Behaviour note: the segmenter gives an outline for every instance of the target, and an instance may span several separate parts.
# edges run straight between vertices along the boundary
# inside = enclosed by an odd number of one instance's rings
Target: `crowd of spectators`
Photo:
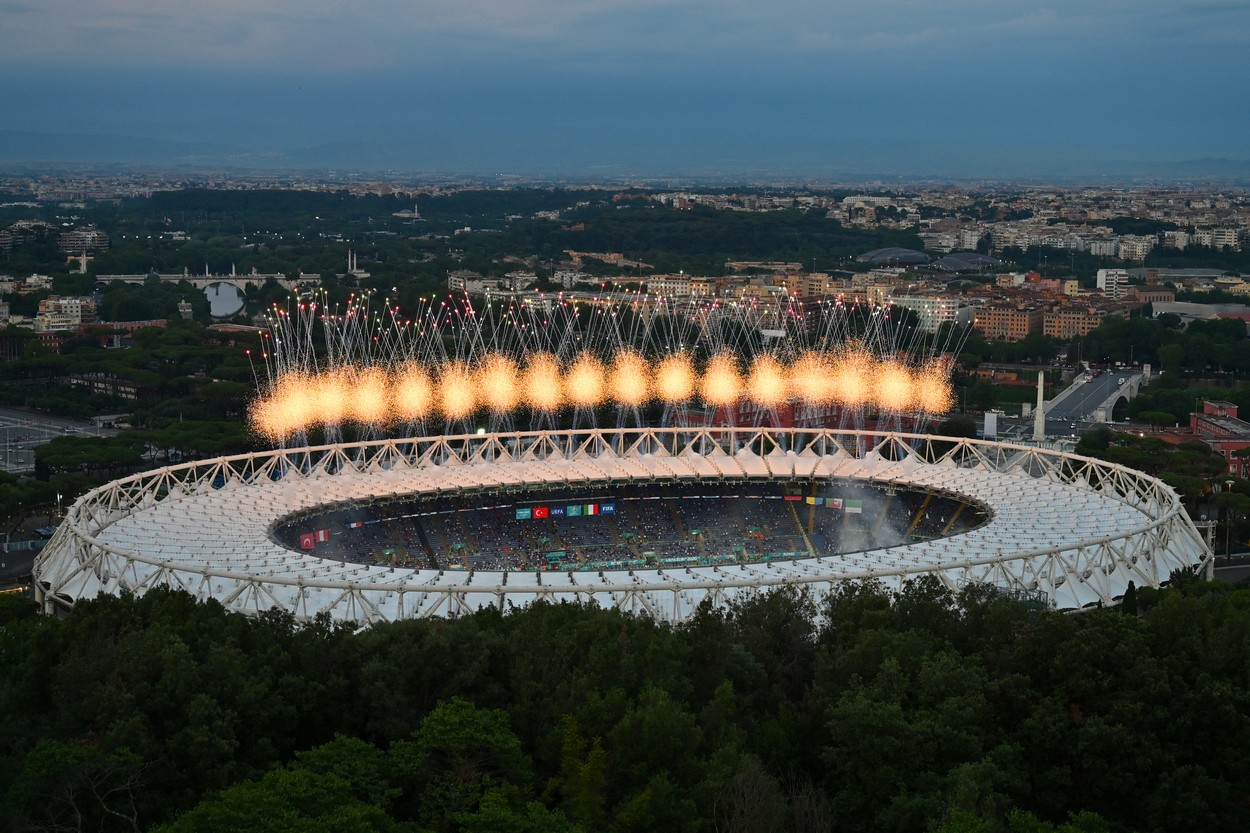
[[[311,550],[315,556],[368,564],[459,570],[590,570],[764,562],[772,559],[829,555],[900,544],[963,531],[985,521],[983,511],[944,496],[850,485],[835,489],[848,505],[844,508],[797,493],[800,485],[692,483],[627,485],[613,488],[610,493],[550,493],[543,502],[530,495],[472,495],[406,499],[368,506],[340,507],[314,518],[303,518],[277,530],[277,537],[294,548],[306,543],[309,530],[324,531]],[[549,511],[534,512],[534,507],[590,506],[610,506],[610,511],[551,517]]]

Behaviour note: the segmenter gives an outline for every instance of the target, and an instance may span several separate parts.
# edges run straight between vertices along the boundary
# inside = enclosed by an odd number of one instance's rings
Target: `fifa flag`
[[[615,514],[615,503],[604,503],[599,505],[599,513],[603,515]]]
[[[311,532],[301,534],[300,539],[300,545],[301,549],[312,550],[315,545],[315,534]]]
[[[316,531],[315,536],[316,542],[328,542],[330,535],[328,529],[323,529]]]
[[[532,516],[535,519],[545,519],[549,517],[549,509],[545,506],[538,507],[533,507]]]
[[[532,518],[532,509],[528,507],[515,508],[515,520],[528,520]]]
[[[860,514],[863,510],[862,500],[853,500],[849,499],[844,501],[844,509],[847,514]]]

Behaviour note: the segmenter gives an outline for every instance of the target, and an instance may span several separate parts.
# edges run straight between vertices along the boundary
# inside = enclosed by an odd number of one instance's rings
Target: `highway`
[[[1092,415],[1094,410],[1106,400],[1119,385],[1119,379],[1126,382],[1136,374],[1132,371],[1108,371],[1082,385],[1065,399],[1047,411],[1047,417],[1058,422],[1080,422]]]
[[[0,442],[3,452],[0,456],[0,469],[8,472],[19,473],[32,470],[34,466],[34,448],[60,436],[115,436],[118,432],[114,429],[100,428],[90,422],[0,407]]]

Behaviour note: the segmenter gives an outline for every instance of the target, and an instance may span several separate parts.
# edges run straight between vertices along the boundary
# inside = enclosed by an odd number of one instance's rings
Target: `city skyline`
[[[38,5],[10,2],[0,5],[0,69],[10,81],[10,109],[0,140],[0,163],[205,164],[258,168],[317,168],[601,176],[726,175],[1069,176],[1248,177],[1250,161],[1242,140],[1250,119],[1241,103],[1248,74],[1240,56],[1250,41],[1250,5],[1240,1],[1170,4],[1056,2],[1043,6],[973,0],[938,7],[901,1],[872,5],[784,0],[780,3],[550,2],[375,3],[361,9],[335,0],[311,6],[278,0],[155,10],[124,0],[88,4],[72,0]]]

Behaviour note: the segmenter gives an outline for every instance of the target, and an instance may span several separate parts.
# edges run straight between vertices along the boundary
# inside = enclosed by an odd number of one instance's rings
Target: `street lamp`
[[[1226,561],[1231,558],[1231,531],[1233,507],[1231,500],[1226,507],[1225,517],[1226,537]],[[1226,482],[1227,492],[1231,495],[1235,481],[1229,478]]]

